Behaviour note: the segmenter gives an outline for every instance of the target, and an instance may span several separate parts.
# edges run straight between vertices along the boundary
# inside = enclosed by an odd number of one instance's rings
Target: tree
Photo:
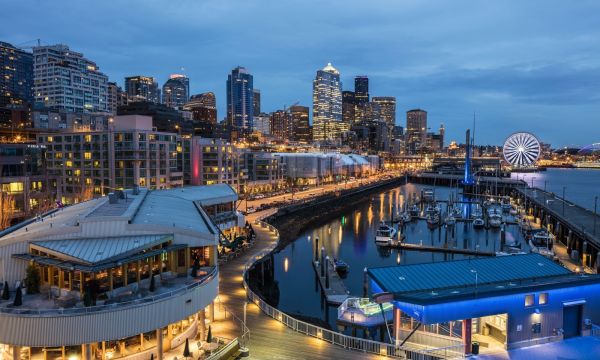
[[[186,359],[187,358],[191,357],[191,353],[189,347],[189,339],[186,339],[185,347],[184,348],[183,355]]]
[[[24,281],[26,289],[27,289],[27,293],[33,294],[35,293],[39,293],[40,287],[40,282],[41,282],[39,270],[35,265],[29,264],[26,270],[26,276]]]
[[[15,210],[15,201],[14,197],[10,194],[5,192],[0,192],[0,230],[7,228],[11,225],[12,216]]]
[[[2,293],[2,299],[5,300],[9,300],[10,298],[10,293],[8,283],[9,282],[5,281]]]
[[[208,329],[207,336],[207,343],[212,343],[212,334],[211,327],[210,324]]]
[[[13,304],[13,306],[17,307],[22,305],[22,290],[21,285],[19,285],[16,290],[15,298]]]

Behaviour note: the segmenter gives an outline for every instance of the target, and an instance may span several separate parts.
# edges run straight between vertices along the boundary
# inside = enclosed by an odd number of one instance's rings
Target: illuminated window
[[[84,159],[89,160],[90,160],[92,156],[91,152],[85,152],[84,155]]]
[[[52,136],[48,136],[47,139],[47,141],[51,143],[52,141],[53,143],[53,137]]]
[[[528,307],[533,306],[534,304],[534,295],[532,294],[525,296],[525,306]]]
[[[92,138],[92,136],[90,135],[85,135],[84,138],[85,142],[91,142]]]
[[[548,293],[541,293],[539,296],[539,305],[546,305],[548,302]]]
[[[66,162],[66,166],[68,167],[72,167],[73,164],[71,160],[67,160]]]

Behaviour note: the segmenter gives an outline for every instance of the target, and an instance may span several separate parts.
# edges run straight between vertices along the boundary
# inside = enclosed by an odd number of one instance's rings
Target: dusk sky
[[[38,37],[45,44],[64,43],[97,63],[110,79],[122,85],[125,76],[142,74],[157,77],[160,87],[171,73],[186,73],[190,78],[191,94],[214,90],[217,96],[219,119],[225,116],[225,83],[229,72],[237,65],[245,66],[254,76],[254,86],[262,91],[262,111],[270,112],[295,102],[312,107],[312,83],[316,70],[330,62],[341,71],[344,90],[353,90],[353,77],[360,74],[369,75],[371,95],[397,97],[397,124],[405,126],[405,112],[413,107],[428,110],[430,128],[435,131],[444,122],[449,140],[463,141],[465,129],[472,125],[474,111],[477,115],[476,142],[500,145],[508,135],[517,130],[530,131],[555,147],[600,142],[600,1],[326,1],[118,1],[0,1],[2,12],[8,13],[0,27],[0,40],[17,45],[33,45]]]

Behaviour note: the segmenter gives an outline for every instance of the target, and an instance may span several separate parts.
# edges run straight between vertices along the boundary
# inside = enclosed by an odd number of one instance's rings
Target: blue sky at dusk
[[[352,90],[354,75],[369,75],[371,95],[397,97],[397,123],[404,126],[406,110],[419,107],[428,110],[431,130],[445,123],[449,140],[463,140],[465,129],[472,125],[473,111],[477,114],[477,143],[501,144],[510,133],[519,130],[530,131],[555,146],[582,145],[600,140],[600,1],[313,1],[227,1],[10,1],[0,0],[0,9],[12,15],[3,17],[0,39],[16,45],[34,45],[34,39],[41,38],[43,44],[64,43],[96,62],[109,77],[121,85],[125,76],[142,74],[156,77],[161,86],[171,73],[183,72],[189,76],[192,94],[213,90],[217,96],[219,119],[225,116],[225,81],[230,70],[237,65],[245,66],[254,76],[254,86],[262,91],[262,111],[274,111],[297,101],[306,106],[312,106],[312,82],[316,71],[330,61],[341,72],[344,90]]]

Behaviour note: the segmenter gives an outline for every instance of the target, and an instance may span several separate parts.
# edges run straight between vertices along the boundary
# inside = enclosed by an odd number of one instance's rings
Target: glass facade
[[[342,132],[347,131],[349,126],[343,122],[342,111],[342,97],[340,75],[339,71],[329,63],[326,67],[317,71],[316,77],[313,83],[313,140],[330,140],[339,138]]]
[[[227,84],[227,119],[229,124],[235,128],[251,131],[253,127],[253,112],[254,104],[253,77],[244,67],[236,67],[228,77]]]

